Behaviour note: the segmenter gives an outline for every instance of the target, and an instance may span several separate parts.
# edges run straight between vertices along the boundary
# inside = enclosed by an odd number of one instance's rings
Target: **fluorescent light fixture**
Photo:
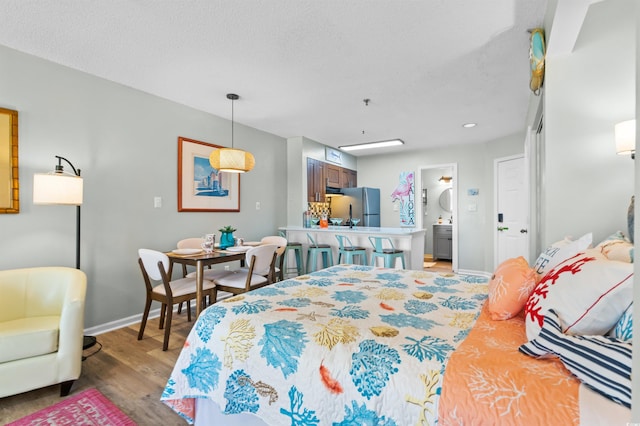
[[[392,140],[380,141],[376,142],[372,142],[352,145],[340,146],[338,148],[344,151],[353,151],[357,150],[378,148],[389,147],[402,145],[405,143],[400,139],[394,139]]]
[[[472,128],[477,126],[477,123],[466,123],[461,126],[464,128]]]

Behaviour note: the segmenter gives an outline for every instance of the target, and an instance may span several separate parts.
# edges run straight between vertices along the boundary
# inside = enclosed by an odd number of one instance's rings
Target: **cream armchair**
[[[62,267],[39,267],[0,271],[0,398],[55,384],[61,384],[61,397],[69,394],[73,381],[80,377],[82,359],[85,297],[86,293],[86,275],[78,269]]]

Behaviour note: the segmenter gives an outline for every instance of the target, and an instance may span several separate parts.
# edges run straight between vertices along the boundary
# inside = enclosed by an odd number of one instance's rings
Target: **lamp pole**
[[[80,269],[80,244],[81,222],[81,206],[77,204],[76,209],[77,215],[76,224],[76,269]],[[64,160],[71,168],[76,176],[81,177],[81,170],[75,168],[71,162],[65,158],[60,156],[55,156],[58,160],[58,164],[56,167],[56,173],[62,173],[63,171],[62,160]]]
[[[76,207],[76,269],[80,270],[80,246],[81,224],[81,207],[79,203]],[[60,156],[55,156],[58,160],[58,164],[55,169],[56,173],[63,173],[62,159],[70,166],[73,171],[74,175],[81,177],[81,170],[75,168],[71,162],[65,158]],[[95,345],[97,341],[96,336],[89,336],[85,335],[83,338],[83,350],[87,349]],[[87,358],[83,358],[83,360]]]

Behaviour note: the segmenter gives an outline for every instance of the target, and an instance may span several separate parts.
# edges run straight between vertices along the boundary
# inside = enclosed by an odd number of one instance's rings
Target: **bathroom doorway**
[[[458,241],[457,208],[458,189],[457,180],[457,163],[436,165],[420,166],[417,181],[417,225],[425,230],[425,243],[424,248],[425,268],[440,271],[450,265],[449,271],[458,271]]]

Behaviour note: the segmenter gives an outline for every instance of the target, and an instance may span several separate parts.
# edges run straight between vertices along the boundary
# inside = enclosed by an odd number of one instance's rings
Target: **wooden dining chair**
[[[177,246],[178,249],[202,249],[202,245],[204,242],[204,238],[198,237],[193,237],[187,238],[178,241]],[[183,264],[182,267],[183,273],[183,277],[186,277],[188,273],[187,266]]]
[[[261,245],[270,244],[274,244],[277,246],[276,253],[276,258],[275,265],[270,273],[273,273],[272,282],[281,281],[284,279],[284,264],[285,252],[288,244],[287,239],[281,236],[266,236],[261,239]]]
[[[250,266],[228,271],[218,271],[218,276],[214,280],[217,290],[235,294],[239,294],[271,284],[273,275],[272,271],[275,262],[277,245],[273,244],[266,244],[253,247],[246,252],[245,264]]]
[[[204,242],[204,238],[198,237],[192,237],[190,238],[186,238],[178,241],[177,246],[178,249],[201,249]],[[187,267],[184,263],[182,266],[183,277],[195,277],[195,271],[189,272]],[[183,303],[179,303],[177,313],[181,315]],[[190,312],[190,301],[187,301],[187,308]],[[216,302],[210,300],[209,304]]]
[[[163,352],[168,349],[170,330],[174,305],[196,299],[196,278],[180,278],[172,281],[168,275],[170,262],[167,255],[159,251],[147,249],[138,249],[139,257],[138,261],[144,280],[146,291],[146,301],[143,316],[138,335],[138,340],[142,340],[152,301],[157,301],[162,304],[159,328],[164,330]],[[203,294],[208,295],[211,300],[216,300],[217,292],[215,284],[206,279],[203,283]],[[188,309],[188,320],[191,321],[191,313]]]

